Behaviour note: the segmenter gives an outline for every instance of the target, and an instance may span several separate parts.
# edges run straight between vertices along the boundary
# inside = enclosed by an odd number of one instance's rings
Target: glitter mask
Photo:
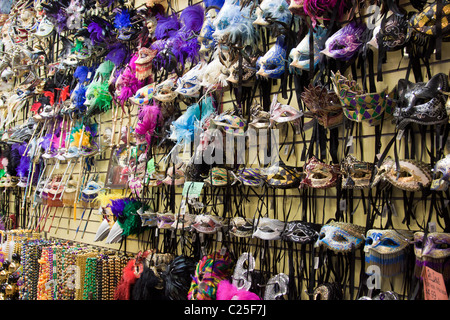
[[[174,101],[177,98],[178,94],[175,90],[176,86],[176,79],[171,78],[164,81],[157,85],[156,85],[153,96],[154,99],[166,103]]]
[[[308,33],[298,45],[290,51],[289,57],[291,61],[290,66],[302,70],[310,70],[310,50],[309,43],[311,34],[311,30]],[[326,29],[321,27],[316,27],[313,32],[313,42],[314,48],[313,53],[314,57],[313,59],[314,63],[314,67],[316,67],[320,60],[320,54],[319,43],[321,43],[324,38],[326,34]]]
[[[237,174],[237,179],[244,185],[248,186],[257,187],[261,186],[264,182],[264,178],[261,174],[259,169],[257,168],[245,168],[240,170],[239,170]]]
[[[448,185],[450,181],[450,155],[447,155],[446,157],[438,161],[437,162],[434,169],[434,173],[433,180],[430,187],[431,190],[440,191],[445,191],[448,189]]]
[[[285,71],[285,61],[287,53],[286,49],[285,36],[279,36],[276,41],[276,42],[267,52],[264,56],[258,58],[256,63],[257,75],[265,78],[280,79]]]
[[[424,232],[416,232],[414,235],[414,251],[416,259],[415,272],[416,277],[421,278],[422,269],[426,266],[442,274],[444,278],[444,282],[450,280],[450,233],[437,232],[429,233],[427,234],[426,239]]]
[[[324,86],[314,86],[310,83],[307,88],[305,88],[301,95],[302,101],[309,111],[304,113],[304,115],[316,118],[318,120],[319,124],[326,128],[332,128],[342,123],[343,119],[343,110],[339,99],[335,93],[326,89]]]
[[[363,44],[363,36],[367,28],[364,24],[357,24],[356,22],[352,21],[332,35],[333,36],[329,37],[325,43],[325,49],[320,52],[330,57],[335,59],[347,61],[351,59],[357,52]]]
[[[263,300],[283,300],[286,298],[282,296],[284,296],[288,293],[289,281],[289,276],[283,273],[279,273],[269,279],[266,285],[266,291],[265,289]]]
[[[264,240],[277,240],[281,239],[281,234],[285,227],[285,223],[279,220],[265,217],[261,217],[258,221],[255,232],[253,233],[252,237],[257,238]]]
[[[224,218],[217,216],[206,214],[202,215],[196,215],[195,218],[194,222],[192,226],[195,230],[201,233],[208,234],[213,234],[220,230],[220,229],[226,225]]]
[[[408,32],[408,26],[409,22],[405,14],[401,16],[396,14],[392,14],[387,18],[382,20],[379,31],[376,36],[376,40],[379,47],[383,47],[388,51],[395,51],[400,49],[404,47],[409,40],[410,36]]]
[[[232,283],[240,290],[244,289],[245,290],[250,290],[252,285],[252,273],[255,267],[255,260],[252,254],[253,253],[243,252],[236,263],[235,269],[232,278]]]
[[[304,172],[306,174],[305,178],[301,182],[301,187],[307,187],[321,189],[331,188],[331,187],[335,186],[339,175],[341,174],[338,165],[329,165],[322,162],[313,156],[305,163]]]
[[[270,109],[270,123],[277,123],[294,122],[299,121],[303,114],[303,112],[292,107],[288,105],[284,105],[278,102],[277,101],[277,96],[275,95],[272,102]]]
[[[374,164],[367,162],[359,161],[354,157],[352,155],[348,155],[341,163],[342,180],[342,188],[347,189],[358,189],[369,188],[370,186]]]
[[[295,188],[299,186],[300,182],[301,174],[296,168],[283,165],[274,165],[268,169],[267,169],[265,182],[271,187],[276,188]]]
[[[187,72],[182,77],[178,78],[176,92],[181,95],[191,97],[198,97],[200,93],[201,86],[203,75],[203,70],[206,65],[206,62],[200,62]]]
[[[285,228],[281,234],[281,238],[285,241],[289,241],[298,243],[302,244],[315,243],[317,240],[319,235],[320,227],[319,225],[307,222],[296,220],[298,221],[290,221],[286,223]]]
[[[152,62],[158,52],[157,50],[153,50],[145,47],[141,47],[138,52],[138,57],[135,62],[136,68],[136,76],[139,80],[143,80],[150,76],[152,72]]]
[[[231,173],[225,168],[220,168],[216,167],[211,169],[208,175],[208,176],[209,177],[204,180],[205,183],[211,186],[218,187],[222,187],[226,186],[231,185],[234,179]]]
[[[335,252],[350,252],[352,248],[357,249],[364,245],[364,227],[349,223],[341,222],[334,222],[334,221],[322,226],[319,237],[314,246],[318,247],[322,246]]]
[[[175,221],[175,215],[172,213],[157,213],[156,215],[157,227],[160,229],[171,229],[173,224]]]
[[[335,92],[341,101],[344,114],[349,120],[366,123],[370,125],[376,125],[385,117],[391,116],[396,105],[395,99],[397,93],[396,89],[389,93],[387,88],[380,93],[365,93],[356,81],[352,80],[351,75],[347,78],[341,75],[339,71],[332,75],[331,81],[332,80]]]
[[[412,242],[413,236],[412,232],[389,229],[385,230],[376,229],[372,229],[367,231],[364,248],[365,256],[365,261],[368,266],[373,265],[380,267],[382,276],[391,277],[403,272],[405,267],[406,250],[410,242]]]
[[[230,75],[226,80],[235,85],[239,83],[239,73],[242,73],[241,77],[242,81],[242,86],[253,86],[256,72],[256,62],[258,57],[252,56],[242,60],[242,66],[243,67],[239,68],[239,62],[235,62],[230,68]]]
[[[177,164],[176,163],[175,168],[171,165],[167,170],[167,175],[165,179],[162,182],[169,185],[180,185],[184,184],[185,180],[185,176],[184,172],[185,164],[181,162]]]
[[[241,237],[248,238],[252,236],[254,228],[253,221],[253,220],[249,218],[239,217],[235,217],[231,219],[230,224],[230,228],[229,232],[234,236],[237,237]]]
[[[436,12],[437,6],[437,2],[428,5],[418,12],[414,14],[410,20],[410,27],[415,30],[423,34],[430,36],[434,36],[438,33],[436,31],[438,22]],[[444,2],[442,10],[441,27],[441,35],[445,38],[449,37],[450,29],[449,17],[450,13],[450,5],[448,2]]]
[[[256,9],[255,13],[256,15],[256,19],[252,24],[262,26],[267,26],[273,24],[280,24],[284,26],[288,26],[292,19],[292,14],[289,10],[289,4],[284,0],[263,0]]]
[[[128,99],[133,103],[139,105],[145,105],[149,104],[152,99],[154,95],[155,84],[153,83],[148,85],[147,85],[137,90],[134,96]]]
[[[244,135],[245,123],[243,119],[237,116],[224,113],[215,117],[215,118],[211,120],[211,124],[212,123],[218,127],[223,129],[223,130],[226,134],[239,135]]]
[[[438,73],[431,78],[427,83],[422,82],[416,83],[412,83],[405,79],[400,79],[398,83],[398,88],[399,100],[393,114],[396,119],[398,129],[404,129],[410,123],[416,123],[422,125],[444,124],[448,122],[448,117],[445,106],[446,104],[446,95],[441,92],[449,91],[448,76],[442,73]]]
[[[429,165],[418,161],[410,160],[399,160],[399,169],[397,173],[395,160],[388,156],[383,162],[381,166],[379,167],[372,183],[372,186],[374,186],[383,180],[387,181],[399,189],[407,191],[419,191],[427,187],[431,184],[432,176]]]

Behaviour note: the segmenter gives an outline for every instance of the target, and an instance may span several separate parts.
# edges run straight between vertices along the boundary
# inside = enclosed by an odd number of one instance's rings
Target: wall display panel
[[[436,238],[442,248],[448,241],[449,224],[447,180],[448,126],[447,104],[449,59],[446,25],[436,29],[439,19],[422,24],[420,12],[435,9],[402,2],[391,8],[385,3],[360,2],[354,11],[344,0],[334,10],[321,8],[319,3],[302,3],[271,0],[238,3],[231,1],[96,2],[13,2],[13,9],[3,15],[2,147],[2,254],[10,262],[14,254],[37,252],[49,266],[60,255],[74,260],[62,266],[79,266],[74,276],[79,289],[63,294],[31,283],[2,295],[7,298],[104,300],[111,299],[151,299],[136,283],[125,287],[123,280],[132,264],[138,274],[151,265],[163,285],[167,283],[163,270],[156,267],[159,258],[163,267],[187,257],[192,260],[183,293],[172,293],[171,299],[232,299],[291,300],[424,299],[421,272],[426,266],[441,274],[448,287],[448,250],[436,248],[422,256]],[[108,289],[90,278],[95,265],[99,274],[103,262]],[[215,270],[214,282],[201,281],[195,267]],[[71,276],[71,267],[65,274],[52,274],[54,283]],[[48,281],[45,267],[34,275]],[[215,269],[215,260],[224,267]]]

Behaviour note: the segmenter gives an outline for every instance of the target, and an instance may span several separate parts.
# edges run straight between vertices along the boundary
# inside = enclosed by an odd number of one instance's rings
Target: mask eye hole
[[[327,177],[328,176],[321,172],[314,172],[312,176],[315,179],[326,179]]]
[[[450,247],[450,245],[447,243],[439,243],[437,244],[436,245],[436,249],[438,249],[442,250],[449,249]]]
[[[422,240],[416,240],[414,244],[416,248],[421,249],[423,247],[423,243]]]
[[[391,239],[385,239],[382,241],[382,245],[390,247],[397,247],[398,245],[398,243],[397,243]]]
[[[339,242],[344,242],[348,240],[343,236],[340,234],[336,234],[333,236],[333,240]]]
[[[373,239],[369,237],[369,238],[366,239],[365,244],[366,245],[372,245],[373,243]]]
[[[323,232],[321,232],[319,236],[320,241],[321,240],[325,238],[326,234]]]
[[[405,178],[412,177],[412,176],[409,172],[402,170],[401,169],[399,176],[401,178]]]

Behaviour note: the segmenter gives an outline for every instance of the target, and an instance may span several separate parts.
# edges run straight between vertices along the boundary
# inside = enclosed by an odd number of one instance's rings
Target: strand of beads
[[[95,257],[88,257],[86,260],[86,267],[84,279],[83,294],[83,300],[97,300],[97,293],[96,286],[97,288],[96,279],[96,266],[97,258]]]

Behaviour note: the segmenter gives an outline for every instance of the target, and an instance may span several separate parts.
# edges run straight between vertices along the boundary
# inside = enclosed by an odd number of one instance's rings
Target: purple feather
[[[176,14],[167,17],[159,16],[158,15],[158,20],[154,35],[157,40],[168,38],[174,35],[181,27],[181,25]]]
[[[114,65],[118,66],[123,64],[127,58],[129,54],[129,52],[127,48],[124,44],[120,43],[116,43],[109,47],[109,52],[106,56],[105,59],[110,61],[114,63]]]
[[[17,176],[20,177],[27,177],[29,172],[30,166],[30,158],[27,156],[22,156],[19,164],[17,168]]]
[[[202,27],[204,19],[204,10],[202,6],[198,4],[197,5],[189,6],[183,10],[181,14],[180,15],[180,20],[184,25],[185,32],[186,31],[190,31],[195,33],[199,33]]]
[[[52,134],[51,133],[47,133],[42,139],[42,140],[39,145],[44,151],[48,150],[49,146],[50,146]]]
[[[121,198],[119,199],[112,199],[110,204],[108,205],[111,209],[111,211],[114,215],[117,218],[122,216],[126,203],[125,204],[125,199]]]
[[[102,26],[95,22],[91,22],[88,26],[88,30],[90,34],[90,39],[94,45],[104,43],[105,41],[105,37]]]
[[[132,26],[130,19],[130,15],[127,9],[123,9],[115,15],[114,25],[116,29],[128,28]]]

